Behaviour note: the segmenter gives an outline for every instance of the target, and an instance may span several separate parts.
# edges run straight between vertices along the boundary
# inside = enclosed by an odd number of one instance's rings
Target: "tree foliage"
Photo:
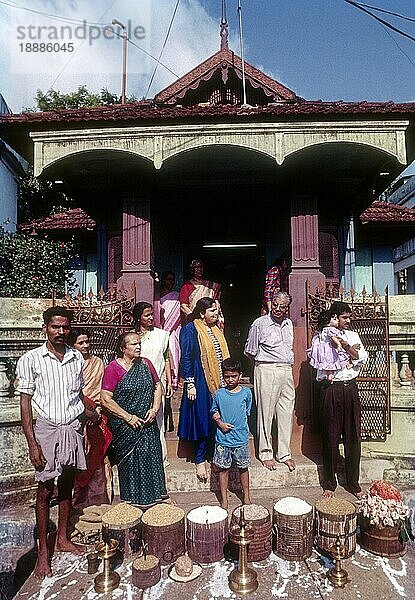
[[[75,242],[60,242],[21,233],[10,233],[0,226],[0,263],[2,267],[0,271],[0,297],[24,297],[41,298],[50,297],[54,289],[58,295],[63,295],[65,291],[65,285],[70,290],[73,284],[72,274],[68,269],[69,261],[76,255]]]
[[[37,218],[46,216],[67,210],[75,207],[75,203],[73,199],[69,197],[64,193],[56,189],[51,181],[44,181],[36,177],[31,172],[26,176],[21,178],[19,183],[18,200],[18,217],[20,224]]]
[[[99,94],[91,93],[85,85],[80,85],[76,91],[67,94],[63,93],[58,90],[50,89],[44,92],[38,88],[35,98],[36,107],[28,110],[41,111],[49,111],[57,109],[75,109],[93,107],[116,104],[120,102],[120,98],[115,94],[111,92],[106,88],[102,88]],[[133,96],[127,99],[132,102],[137,99]]]

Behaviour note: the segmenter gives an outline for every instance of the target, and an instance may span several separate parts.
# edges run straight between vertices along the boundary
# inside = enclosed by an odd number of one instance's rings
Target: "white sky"
[[[28,7],[33,10],[60,15],[64,19],[76,19],[80,22],[65,22],[0,3],[0,74],[0,90],[14,113],[34,105],[34,97],[37,89],[45,91],[52,87],[63,92],[75,91],[79,85],[85,84],[92,91],[97,92],[104,87],[117,94],[121,93],[122,43],[120,38],[104,39],[103,30],[88,24],[98,22],[108,26],[114,18],[131,27],[131,39],[139,46],[158,58],[177,0],[97,0],[93,2],[84,0],[4,0],[11,4]],[[219,49],[219,22],[210,17],[198,0],[181,0],[170,36],[161,61],[179,77]],[[134,95],[138,98],[143,97],[146,93],[155,62],[139,49],[128,43],[127,56],[127,95]],[[148,96],[149,98],[177,78],[160,64]],[[35,51],[34,43],[54,44],[56,50],[60,44],[60,51],[47,52]],[[134,29],[138,26],[144,27],[145,39],[134,38]],[[62,45],[72,41],[75,52],[63,51]],[[98,39],[83,41],[85,31]],[[234,39],[234,48],[238,42]]]
[[[342,0],[243,0],[245,59],[306,99],[409,102],[414,100],[415,62],[415,42],[382,25],[371,17]],[[27,52],[25,43],[42,42],[67,43],[68,39],[57,34],[61,39],[45,39],[51,27],[70,26],[74,33],[84,20],[109,25],[114,18],[132,27],[143,26],[146,38],[136,42],[155,57],[159,55],[177,0],[0,0],[0,91],[15,113],[33,104],[37,88],[47,91],[51,87],[68,93],[83,84],[96,93],[103,87],[119,95],[121,90],[122,43],[120,39],[104,39],[102,34],[91,42],[73,39],[75,52]],[[176,75],[160,66],[148,96],[149,98],[219,49],[219,28],[221,0],[180,0],[178,11],[162,60]],[[129,43],[127,93],[140,98],[145,95],[155,62]],[[375,5],[399,16],[378,12],[378,16],[415,38],[415,0],[376,0]],[[240,55],[238,28],[237,0],[226,0],[230,33],[230,47]],[[20,7],[78,20],[69,24],[26,10]],[[43,27],[41,40],[28,39],[30,26]]]

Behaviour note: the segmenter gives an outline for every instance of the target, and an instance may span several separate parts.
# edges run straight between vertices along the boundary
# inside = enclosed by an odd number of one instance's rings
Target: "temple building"
[[[297,382],[307,342],[306,323],[306,281],[311,289],[327,286],[372,290],[374,286],[381,294],[387,284],[393,294],[394,277],[393,250],[409,240],[415,219],[415,209],[396,206],[394,211],[384,211],[381,224],[372,204],[415,154],[415,103],[307,100],[244,61],[227,46],[226,24],[222,23],[221,49],[151,99],[122,105],[6,115],[0,118],[1,137],[34,165],[34,175],[53,181],[63,181],[64,190],[91,219],[95,251],[93,261],[97,287],[136,283],[137,300],[154,300],[154,271],[173,270],[179,282],[187,276],[186,267],[194,257],[205,261],[207,276],[223,285],[222,305],[227,323],[227,336],[235,347],[243,346],[249,325],[260,313],[266,269],[283,254],[290,263],[289,287],[293,300],[290,313],[296,330]]]

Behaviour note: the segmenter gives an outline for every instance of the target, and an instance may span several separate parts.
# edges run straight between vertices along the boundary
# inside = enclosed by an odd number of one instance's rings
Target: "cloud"
[[[92,91],[97,92],[103,87],[120,94],[122,61],[122,40],[103,28],[115,18],[128,26],[130,38],[141,50],[129,43],[127,53],[127,94],[140,98],[146,93],[152,72],[156,63],[144,51],[158,58],[177,0],[127,0],[112,2],[101,0],[92,3],[86,0],[15,0],[37,12],[31,12],[1,5],[0,70],[6,75],[0,90],[15,113],[33,104],[37,89],[47,90],[52,87],[63,92],[69,92],[84,84]],[[219,49],[219,21],[209,14],[200,0],[181,0],[161,62],[180,77]],[[152,96],[177,78],[160,64],[147,97]],[[60,20],[38,13],[50,13]],[[233,39],[233,47],[237,47],[237,41]]]

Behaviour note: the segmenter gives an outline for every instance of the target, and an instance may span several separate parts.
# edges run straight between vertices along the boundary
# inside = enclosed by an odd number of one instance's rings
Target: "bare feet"
[[[358,500],[362,500],[365,496],[366,495],[365,492],[361,491],[357,492],[353,494],[357,499]]]
[[[220,503],[221,508],[225,509],[227,512],[228,508],[228,499],[226,498],[227,499],[222,499]]]
[[[85,552],[83,547],[65,539],[61,540],[60,541],[57,537],[54,548],[55,552],[69,552],[79,556]]]
[[[323,495],[324,498],[333,498],[335,494],[334,495],[334,491],[330,490],[324,490],[322,495]]]
[[[196,474],[199,481],[206,483],[208,478],[206,463],[207,462],[202,462],[204,463],[197,463],[196,466]]]
[[[296,469],[296,465],[293,459],[289,459],[283,462],[288,468],[290,472],[292,472]]]
[[[269,460],[265,460],[261,461],[263,466],[270,470],[274,470],[277,469],[277,463],[274,458]]]
[[[35,567],[33,573],[35,578],[42,581],[46,577],[52,577],[52,572],[50,564],[49,555],[47,554],[38,554],[38,556]]]
[[[175,500],[170,497],[166,498],[168,499],[163,500],[162,504],[163,503],[168,504],[176,506],[177,504],[176,500]]]

